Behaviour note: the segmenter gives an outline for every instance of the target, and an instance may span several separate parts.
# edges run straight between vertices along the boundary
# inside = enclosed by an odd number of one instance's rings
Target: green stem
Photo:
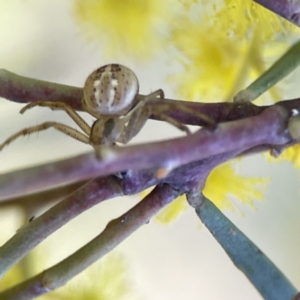
[[[288,75],[298,67],[300,63],[300,41],[299,41],[294,45],[277,61],[263,74],[256,80],[245,89],[241,91],[234,97],[234,101],[247,102],[253,101],[266,91],[276,84],[278,82]]]
[[[58,203],[40,216],[31,222],[27,222],[18,230],[16,234],[3,245],[0,248],[0,278],[14,265],[42,241],[69,221],[86,210],[103,201],[112,198],[124,195],[117,179],[112,176],[109,177],[100,177],[90,181],[81,188],[71,194],[62,201]]]
[[[175,199],[180,193],[167,184],[156,187],[149,195],[126,213],[120,217],[110,222],[103,232],[86,245],[70,256],[56,265],[28,280],[12,288],[0,293],[0,300],[29,300],[51,291],[61,286],[112,250],[128,237],[140,227],[148,222],[161,209]]]

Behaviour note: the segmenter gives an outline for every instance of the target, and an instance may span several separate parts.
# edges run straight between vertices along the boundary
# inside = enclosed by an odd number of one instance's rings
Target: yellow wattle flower
[[[227,162],[213,169],[208,178],[202,193],[213,202],[218,208],[234,210],[236,206],[232,200],[235,199],[243,204],[247,204],[255,209],[254,200],[264,200],[264,193],[270,181],[270,178],[260,178],[245,176],[243,176],[235,170],[235,161]],[[154,220],[159,223],[164,224],[168,224],[177,219],[179,215],[189,207],[184,195],[179,197],[155,216]],[[144,198],[149,192],[149,190],[141,192],[141,194]]]
[[[201,22],[194,23],[188,18],[183,18],[177,25],[173,27],[172,40],[177,48],[186,59],[178,58],[184,68],[180,73],[174,75],[170,78],[174,84],[179,95],[185,99],[190,100],[198,100],[204,102],[220,102],[226,97],[228,92],[234,84],[236,79],[245,54],[246,48],[234,43],[226,37],[219,35],[215,35],[202,26]]]
[[[161,211],[155,216],[154,220],[162,224],[168,224],[172,222],[178,218],[180,214],[188,209],[188,205],[186,199],[187,198],[184,195],[180,196]]]
[[[295,168],[300,169],[300,145],[298,144],[296,144],[296,145],[289,147],[282,152],[279,156],[275,158],[268,153],[266,155],[267,161],[270,162],[274,163],[278,162],[287,161],[292,162]]]
[[[101,260],[90,267],[85,271],[74,278],[66,285],[57,290],[54,291],[41,297],[41,300],[106,300],[139,299],[135,295],[134,290],[128,273],[129,269],[123,256],[115,252],[112,252]]]
[[[201,1],[193,5],[193,12],[189,14],[183,12],[181,18],[176,20],[170,27],[171,35],[171,40],[179,53],[177,60],[183,67],[181,73],[171,76],[172,82],[175,86],[180,97],[187,99],[209,102],[231,101],[234,95],[240,90],[245,88],[268,68],[284,51],[288,43],[295,39],[299,29],[275,14],[269,11],[250,0],[213,0],[205,3]],[[274,102],[280,98],[278,88],[274,88],[269,91]],[[277,39],[280,33],[285,39]],[[264,96],[259,101],[266,100]]]
[[[89,0],[85,1],[77,0],[73,0],[74,6],[74,13],[75,19],[83,30],[83,32],[91,41],[100,43],[101,47],[108,55],[122,55],[126,57],[142,58],[147,57],[161,51],[163,42],[162,38],[166,19],[172,14],[173,6],[171,0],[146,0],[142,1],[138,0]]]
[[[18,264],[15,266],[5,274],[3,278],[1,278],[0,283],[0,292],[1,292],[21,282],[25,279],[24,277],[24,273],[20,264]]]
[[[232,200],[232,196],[244,204],[247,204],[254,208],[254,200],[264,200],[264,191],[271,179],[267,178],[259,178],[243,176],[237,173],[234,167],[233,162],[227,162],[212,170],[212,171],[208,177],[203,193],[206,197],[212,201],[218,208],[223,209],[227,209],[234,210],[234,206]]]

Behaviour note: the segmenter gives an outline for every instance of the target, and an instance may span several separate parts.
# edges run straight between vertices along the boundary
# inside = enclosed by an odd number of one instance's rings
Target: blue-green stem
[[[202,221],[228,255],[237,268],[241,270],[256,288],[263,297],[263,299],[270,300],[292,299],[297,294],[297,290],[293,286],[268,257],[242,232],[209,200],[203,196],[203,199],[199,194],[199,201],[195,200],[195,196],[189,201],[191,205],[195,207],[197,214]]]

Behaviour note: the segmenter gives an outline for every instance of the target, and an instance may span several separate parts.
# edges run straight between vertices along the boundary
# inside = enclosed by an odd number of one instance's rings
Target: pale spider
[[[164,97],[164,92],[160,89],[151,93],[138,101],[139,82],[136,76],[132,70],[120,64],[109,64],[99,68],[90,74],[86,81],[83,89],[82,108],[97,119],[90,127],[81,116],[71,107],[63,102],[38,101],[30,103],[21,109],[20,114],[35,106],[40,106],[63,110],[72,118],[85,134],[73,128],[61,123],[55,122],[47,122],[21,130],[13,135],[0,145],[0,150],[14,140],[20,136],[28,135],[52,127],[84,143],[92,145],[95,148],[99,146],[109,146],[113,145],[117,142],[125,144],[129,142],[134,136],[136,136],[150,116],[154,115],[159,118],[170,123],[189,134],[190,132],[188,127],[174,119],[164,113],[169,107],[165,105],[151,108],[145,104],[151,100]],[[203,119],[209,124],[213,123],[209,117],[179,105],[180,108],[191,114],[196,115]]]

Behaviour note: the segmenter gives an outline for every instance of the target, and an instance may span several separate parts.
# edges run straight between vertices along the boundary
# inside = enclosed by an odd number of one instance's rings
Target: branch
[[[196,161],[182,166],[170,173],[170,175],[163,179],[161,182],[168,183],[174,188],[186,193],[190,192],[190,191],[195,189],[199,191],[203,189],[208,176],[213,169],[219,165],[225,162],[234,157],[235,157],[242,153],[238,150],[236,151],[232,151],[209,157],[200,161]]]
[[[40,100],[47,101],[62,101],[77,110],[82,110],[81,102],[82,94],[82,88],[68,86],[25,77],[15,74],[4,69],[0,69],[0,96],[12,101],[24,103],[32,102]],[[176,119],[182,123],[193,125],[207,125],[200,117],[193,116],[175,107],[178,103],[182,106],[209,116],[213,120],[217,123],[235,120],[259,114],[267,107],[258,107],[249,103],[192,103],[170,99],[151,100],[147,105],[152,106],[162,105],[167,108],[167,114]],[[239,93],[235,98],[235,101],[242,102],[239,100],[248,101],[252,101],[294,70],[300,63],[300,41],[294,45],[268,70],[247,88]],[[264,1],[267,3],[280,3],[277,1]],[[139,100],[143,99],[145,95],[138,95]],[[280,2],[286,2],[286,0]]]
[[[62,101],[77,110],[83,110],[81,104],[82,92],[82,88],[53,83],[21,76],[0,68],[0,97],[6,98],[8,100],[20,103],[26,103],[38,101],[40,100],[57,102]],[[193,125],[203,125],[207,124],[196,116],[192,116],[175,107],[173,103],[178,103],[182,106],[185,106],[190,109],[208,115],[217,123],[236,120],[261,113],[266,107],[258,107],[252,104],[246,103],[241,104],[231,103],[193,103],[185,101],[181,101],[172,99],[163,99],[158,102],[168,107],[168,115],[183,123]],[[155,100],[147,104],[150,106],[155,106],[159,103]],[[139,99],[146,97],[144,95],[138,95]]]
[[[5,300],[11,299],[18,300],[28,300],[34,298],[57,288],[65,284],[65,283],[112,250],[140,227],[148,222],[161,209],[177,197],[179,193],[166,184],[157,187],[143,200],[125,214],[109,223],[103,232],[90,242],[72,255],[67,258],[56,265],[32,278],[6,291],[0,293],[0,299]]]
[[[116,178],[112,177],[106,178],[99,178],[89,182],[62,201],[51,208],[46,212],[31,222],[29,222],[21,227],[14,236],[3,245],[0,249],[0,278],[15,264],[30,251],[47,237],[72,219],[80,214],[84,211],[101,202],[108,199],[123,195],[122,190]]]
[[[88,183],[65,199],[31,222],[20,228],[14,236],[0,248],[0,277],[16,263],[43,240],[59,228],[84,211],[101,202],[107,199],[122,195],[135,194],[159,182],[154,176],[155,170],[150,171],[128,172],[122,180],[112,177],[96,179]],[[199,162],[194,162],[180,168],[166,179],[161,181],[161,183],[167,183],[178,191],[188,191],[196,186],[198,189],[203,187],[207,177],[213,168],[239,153],[237,152],[231,152],[215,156]]]
[[[9,197],[31,193],[44,189],[48,189],[54,186],[59,186],[100,176],[105,176],[126,170],[136,170],[156,168],[156,169],[165,168],[171,170],[182,165],[195,161],[199,161],[208,157],[232,151],[238,151],[242,152],[259,145],[285,145],[291,141],[291,137],[286,129],[288,116],[285,110],[278,106],[274,106],[267,109],[260,115],[238,121],[219,124],[214,131],[202,129],[191,135],[184,137],[163,141],[124,147],[103,148],[100,152],[103,159],[101,160],[97,159],[94,152],[63,160],[56,162],[12,172],[0,176],[0,198],[4,199]]]
[[[75,109],[81,109],[80,101],[82,97],[82,88],[75,87],[33,79],[32,78],[24,77],[8,71],[4,69],[0,69],[0,97],[2,97],[15,102],[24,103],[32,102],[41,100],[54,101],[63,101],[71,105]]]
[[[202,198],[198,192],[198,195],[190,195],[189,201],[195,209],[198,216],[226,252],[237,268],[241,270],[262,295],[264,299],[273,300],[292,299],[292,297],[296,295],[297,291],[281,272],[259,248],[246,236],[224,215],[218,209],[214,204],[202,195]]]
[[[59,187],[54,187],[48,190],[41,190],[34,194],[24,195],[7,199],[0,199],[0,210],[5,208],[9,206],[20,206],[24,209],[29,209],[29,213],[32,207],[35,207],[34,211],[38,211],[35,209],[41,209],[47,205],[48,207],[52,205],[56,202],[66,197],[76,190],[83,186],[88,181],[78,181],[80,182],[73,183]],[[35,217],[31,215],[30,217]]]

